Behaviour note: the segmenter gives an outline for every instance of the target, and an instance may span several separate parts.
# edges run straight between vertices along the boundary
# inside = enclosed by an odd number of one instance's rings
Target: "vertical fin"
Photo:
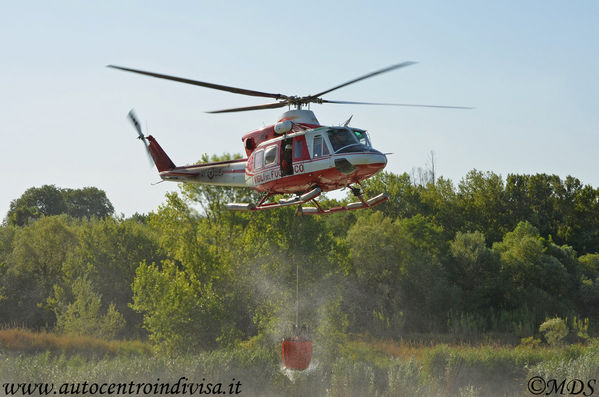
[[[155,138],[150,135],[145,138],[149,141],[149,149],[152,157],[157,168],[159,172],[166,171],[177,167],[175,165],[158,143]]]

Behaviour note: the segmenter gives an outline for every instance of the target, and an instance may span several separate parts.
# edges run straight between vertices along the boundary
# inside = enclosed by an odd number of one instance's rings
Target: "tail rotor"
[[[149,160],[150,166],[154,166],[154,161],[150,150],[148,142],[142,131],[142,129],[137,117],[133,109],[128,113],[128,118],[132,123],[136,130],[139,136],[137,137],[143,142]]]

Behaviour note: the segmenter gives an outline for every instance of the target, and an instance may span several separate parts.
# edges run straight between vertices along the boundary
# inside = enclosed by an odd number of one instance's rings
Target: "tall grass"
[[[0,384],[7,382],[115,382],[177,382],[182,376],[195,383],[206,382],[229,384],[235,379],[241,382],[242,396],[274,396],[311,395],[335,397],[340,396],[457,396],[470,397],[526,395],[526,382],[532,376],[587,379],[599,377],[599,344],[536,348],[524,346],[512,347],[487,345],[475,346],[443,344],[432,346],[410,342],[380,341],[364,337],[353,340],[325,357],[332,357],[330,361],[316,354],[309,369],[301,372],[288,371],[282,368],[279,350],[269,345],[243,344],[234,348],[209,351],[175,357],[171,357],[152,352],[145,346],[138,350],[123,349],[116,340],[105,345],[91,338],[62,337],[50,334],[6,330],[0,333]],[[28,345],[37,343],[37,348]]]
[[[138,354],[149,354],[153,351],[151,345],[137,341],[108,341],[88,336],[74,335],[61,335],[45,332],[34,332],[20,328],[12,328],[10,329],[0,329],[0,350],[21,352],[26,353],[47,352],[45,351],[70,354],[97,355]]]
[[[538,363],[530,368],[529,372],[529,376],[541,376],[545,379],[570,379],[568,380],[577,379],[586,380],[595,379],[599,379],[599,342],[595,341],[588,347],[575,353],[573,353],[571,348],[569,354],[561,354]]]

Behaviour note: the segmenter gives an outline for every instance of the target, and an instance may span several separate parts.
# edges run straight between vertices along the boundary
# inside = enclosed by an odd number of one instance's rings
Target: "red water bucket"
[[[308,339],[299,337],[295,337],[293,338],[285,338],[282,342],[281,347],[283,362],[286,368],[297,370],[305,370],[310,364],[312,353],[312,341]]]

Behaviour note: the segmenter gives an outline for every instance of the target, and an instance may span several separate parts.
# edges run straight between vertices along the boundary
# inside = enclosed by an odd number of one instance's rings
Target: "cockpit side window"
[[[254,168],[255,170],[263,168],[264,164],[264,151],[262,150],[260,150],[256,152],[254,158]]]

